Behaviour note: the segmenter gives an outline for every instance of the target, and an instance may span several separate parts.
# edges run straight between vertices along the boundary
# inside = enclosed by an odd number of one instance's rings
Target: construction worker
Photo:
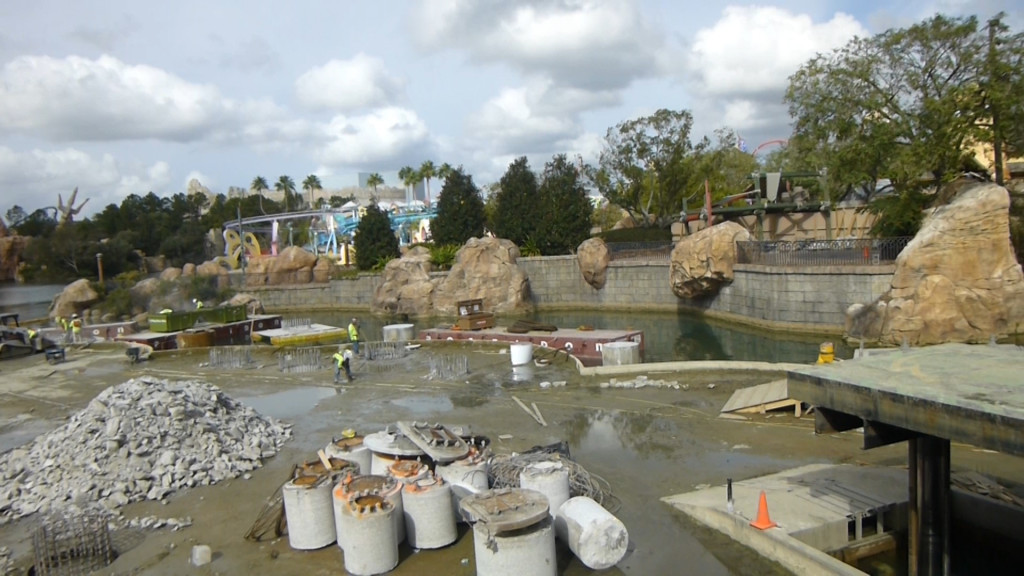
[[[81,336],[82,321],[77,313],[72,315],[71,323],[72,341],[76,343],[80,342]]]
[[[201,300],[193,298],[193,303],[195,306],[196,310],[201,310],[204,306],[203,302]]]
[[[349,339],[352,344],[352,350],[357,356],[359,353],[359,335],[358,331],[359,321],[357,318],[352,318],[351,322],[348,327],[348,331]]]
[[[340,379],[341,371],[344,370],[348,381],[351,382],[353,379],[350,368],[352,355],[352,351],[341,346],[339,346],[338,350],[333,356],[336,366],[334,380],[335,384],[340,383]]]

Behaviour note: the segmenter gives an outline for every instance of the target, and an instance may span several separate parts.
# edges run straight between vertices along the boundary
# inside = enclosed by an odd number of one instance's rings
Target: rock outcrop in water
[[[750,233],[739,224],[732,222],[725,222],[705,229],[684,238],[677,243],[671,253],[670,280],[672,290],[680,298],[693,299],[716,295],[722,286],[733,281],[733,268],[736,262],[736,242],[751,240]]]

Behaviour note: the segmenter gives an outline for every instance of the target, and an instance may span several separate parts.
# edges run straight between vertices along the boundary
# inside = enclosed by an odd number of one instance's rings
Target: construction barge
[[[151,347],[155,350],[169,350],[187,348],[250,344],[253,340],[253,334],[258,331],[282,328],[282,315],[247,315],[244,306],[224,306],[192,311],[178,311],[152,315],[149,320],[149,329],[128,334],[121,334],[116,337],[117,341],[141,344]]]

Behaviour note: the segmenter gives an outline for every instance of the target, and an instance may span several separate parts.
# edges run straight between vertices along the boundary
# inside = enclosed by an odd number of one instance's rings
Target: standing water
[[[63,290],[64,285],[28,285],[8,283],[2,283],[0,287],[0,313],[16,313],[20,315],[21,321],[46,317],[53,298]]]

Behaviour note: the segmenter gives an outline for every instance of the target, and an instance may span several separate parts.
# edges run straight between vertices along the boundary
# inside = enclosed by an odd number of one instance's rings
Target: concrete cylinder
[[[369,494],[352,498],[342,510],[346,520],[346,542],[344,552],[344,566],[348,573],[357,576],[366,576],[387,573],[396,567],[399,559],[398,546],[393,528],[396,511],[391,503],[378,494]]]
[[[510,352],[511,362],[513,366],[520,366],[531,362],[533,355],[533,344],[529,342],[524,343],[514,343],[510,345]]]
[[[362,442],[362,437],[357,436],[352,438],[344,438],[328,444],[325,448],[326,455],[330,458],[340,458],[349,461],[358,467],[357,474],[371,474],[371,452]]]
[[[568,500],[558,508],[555,521],[556,533],[559,539],[566,543],[583,564],[592,569],[601,570],[616,565],[626,554],[629,541],[627,530],[622,522],[591,498],[582,495]]]
[[[558,462],[548,461],[533,463],[524,468],[520,473],[520,488],[535,490],[545,495],[548,500],[550,514],[553,518],[560,505],[570,498],[569,474],[567,468]]]
[[[377,493],[389,501],[396,510],[396,514],[393,521],[396,538],[396,542],[400,543],[405,540],[405,526],[403,512],[401,485],[390,476],[374,475],[361,475],[346,478],[335,490],[335,501],[341,500],[343,506],[345,501],[349,501],[360,495],[371,493]],[[343,540],[348,537],[344,535],[344,527],[340,532],[343,536]],[[345,541],[338,545],[345,549]]]
[[[477,522],[473,527],[474,546],[477,576],[557,576],[555,537],[551,518],[545,518],[536,524],[514,531],[490,535],[485,524]]]
[[[313,476],[300,476],[285,484],[282,490],[284,506],[288,527],[289,546],[299,550],[310,550],[322,548],[336,541],[335,519],[332,510],[332,499],[331,485],[325,478]]]
[[[414,339],[414,324],[395,324],[384,326],[382,330],[383,334],[383,341],[388,342],[408,342]]]
[[[454,515],[457,521],[463,521],[459,506],[459,503],[465,496],[489,489],[489,467],[487,461],[480,452],[473,450],[467,457],[445,464],[436,464],[434,473],[452,486],[452,507]]]
[[[609,342],[603,344],[601,349],[602,357],[602,365],[607,366],[612,366],[636,364],[640,363],[640,356],[639,343],[635,342]]]
[[[451,506],[452,497],[451,486],[439,478],[427,477],[404,486],[402,498],[406,530],[406,537],[411,547],[419,549],[434,549],[449,545],[457,539],[455,516]]]
[[[404,484],[411,484],[425,477],[429,474],[429,468],[424,464],[416,460],[399,460],[388,466],[388,474],[398,482]]]

